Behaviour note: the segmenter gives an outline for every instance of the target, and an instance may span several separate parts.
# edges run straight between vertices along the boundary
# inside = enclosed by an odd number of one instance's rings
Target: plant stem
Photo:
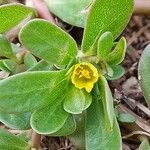
[[[32,0],[35,7],[38,13],[39,17],[40,17],[47,20],[52,23],[55,24],[56,24],[56,23],[53,17],[49,11],[48,7],[47,6],[43,1],[44,0]]]
[[[146,15],[150,14],[150,0],[135,0],[134,14],[148,14]]]
[[[38,150],[39,149],[40,149],[41,135],[37,133],[33,130],[32,131],[31,139],[32,143],[32,147]]]

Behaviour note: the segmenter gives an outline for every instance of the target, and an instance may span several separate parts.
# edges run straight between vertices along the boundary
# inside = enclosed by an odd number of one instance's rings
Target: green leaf
[[[14,146],[9,145],[5,144],[7,145],[0,145],[0,149],[3,150],[27,150],[27,148],[25,148]]]
[[[142,87],[142,91],[144,95],[146,101],[149,107],[150,107],[150,66],[149,68],[150,62],[150,43],[144,50],[139,63],[138,69],[138,73],[141,89]]]
[[[9,114],[5,112],[0,112],[0,121],[8,127],[14,129],[19,129],[23,130],[30,129],[30,119],[31,113],[17,114]]]
[[[28,19],[33,17],[34,15],[35,17],[35,13],[34,10],[29,7],[24,6],[26,5],[16,4],[6,4],[8,5],[4,5],[0,6],[0,23],[1,21],[0,29],[0,33],[6,32],[7,31],[24,21],[24,20],[28,18]]]
[[[113,128],[114,118],[114,113],[113,98],[111,92],[111,91],[108,84],[106,79],[104,78],[106,77],[100,76],[98,83],[98,88],[99,86],[101,100],[103,104],[104,113],[105,119],[104,118],[105,123],[105,127],[107,130],[111,130]]]
[[[150,150],[150,146],[148,138],[144,136],[141,136],[140,138],[142,142],[139,147],[139,150]]]
[[[61,71],[53,72],[55,71],[49,72],[40,71],[36,72],[27,72],[12,76],[4,80],[0,81],[0,109],[1,111],[5,111],[11,113],[19,113],[32,111],[36,109],[41,108],[54,101],[56,100],[59,95],[63,94],[66,84],[65,75],[65,71]]]
[[[121,113],[119,114],[117,120],[118,118],[118,121],[125,123],[132,123],[136,121],[135,117],[133,115],[126,113]]]
[[[35,65],[29,69],[27,70],[30,71],[46,71],[51,70],[51,69],[53,65],[52,64],[47,62],[43,60],[40,61]]]
[[[29,149],[28,143],[17,137],[18,136],[13,135],[7,131],[5,130],[0,129],[0,150],[2,147],[6,150],[7,146],[8,146],[8,150],[10,150],[12,149],[9,149],[9,147],[11,148],[15,147],[16,149],[13,150],[25,150]],[[5,148],[3,147],[6,146]]]
[[[60,129],[62,128],[66,121],[69,115],[66,111],[65,112],[62,106],[62,102],[63,98],[61,97],[57,99],[56,102],[53,103],[45,108],[40,110],[37,110],[32,114],[31,119],[31,123],[30,121],[31,126],[37,133],[42,134],[46,134],[46,135],[54,133]]]
[[[74,117],[77,123],[77,125],[76,129],[74,133],[68,136],[70,141],[74,144],[74,146],[78,148],[80,150],[84,150],[85,148],[85,116],[83,112],[82,114],[74,115]]]
[[[17,63],[15,61],[7,59],[3,60],[2,61],[4,65],[10,72],[14,73],[15,72],[17,67]]]
[[[83,111],[89,107],[92,101],[92,97],[90,93],[88,93],[84,90],[81,89],[81,90],[77,88],[73,85],[69,85],[69,88],[67,90],[65,99],[63,105],[64,109],[69,113],[75,114],[79,114],[83,112]]]
[[[72,59],[76,57],[77,53],[77,47],[76,43],[71,36],[70,36],[58,27],[55,25],[51,24],[47,21],[40,19],[35,19],[31,21],[24,26],[20,33],[20,40],[23,45],[32,53],[36,56],[45,60],[46,61],[50,62],[55,64],[64,65],[68,64]],[[32,37],[31,35],[32,32]]]
[[[0,70],[8,72],[10,72],[10,70],[4,65],[3,60],[0,60]]]
[[[99,59],[102,60],[109,54],[113,46],[113,39],[114,41],[113,36],[111,32],[104,32],[106,33],[102,34],[98,41],[98,45],[97,54]]]
[[[115,118],[114,117],[113,123],[113,127],[111,131],[106,130],[105,125],[105,114],[104,116],[105,111],[103,107],[102,101],[95,98],[96,99],[93,99],[91,106],[87,109],[86,120],[85,130],[86,146],[86,150],[121,150],[122,148],[121,141],[121,137],[118,124]]]
[[[126,51],[126,39],[123,37],[122,37],[113,51],[107,55],[105,59],[108,64],[113,65],[118,65],[119,64],[124,60]]]
[[[109,66],[112,68],[113,72],[113,76],[107,76],[109,75],[104,76],[108,79],[106,80],[116,80],[120,78],[125,74],[125,70],[122,66],[118,65],[113,65],[115,66]]]
[[[96,49],[93,50],[93,44],[95,45],[96,44],[98,39],[101,35],[107,31],[111,32],[113,35],[114,39],[115,39],[119,36],[126,26],[131,16],[133,9],[133,0],[95,0],[90,10],[85,28],[84,35],[82,43],[82,51],[85,53],[90,54],[94,54],[96,53]]]
[[[31,68],[37,64],[37,60],[36,59],[31,53],[27,52],[24,57],[24,63],[25,65],[28,69]]]
[[[44,0],[45,2],[48,6],[51,12],[60,18],[64,21],[72,25],[80,27],[84,27],[85,23],[85,21],[88,9],[91,3],[91,0],[73,0],[75,1],[67,0]]]
[[[14,55],[13,50],[11,44],[6,37],[0,34],[0,56],[3,56],[9,58],[16,58],[15,53]]]
[[[54,133],[49,135],[50,136],[66,136],[71,134],[75,131],[76,127],[76,123],[74,118],[71,114],[67,119],[65,123],[62,128],[58,130],[58,131]]]

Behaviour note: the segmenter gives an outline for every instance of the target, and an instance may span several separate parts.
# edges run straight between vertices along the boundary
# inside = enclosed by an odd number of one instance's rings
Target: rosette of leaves
[[[119,128],[114,114],[113,99],[110,89],[105,76],[113,77],[116,69],[112,70],[121,63],[124,57],[126,48],[126,42],[124,38],[122,38],[116,43],[114,41],[120,34],[126,25],[131,15],[133,7],[133,1],[127,2],[129,1],[118,0],[107,2],[107,0],[96,0],[91,7],[88,17],[80,51],[77,45],[73,38],[58,27],[42,19],[35,19],[28,22],[21,30],[19,34],[19,38],[22,45],[32,54],[40,59],[41,59],[40,63],[44,69],[40,69],[39,64],[26,72],[14,75],[0,82],[0,110],[5,113],[13,114],[17,115],[31,113],[30,124],[33,130],[40,134],[55,136],[71,135],[71,139],[75,139],[81,133],[84,135],[82,139],[85,139],[85,145],[87,150],[107,149],[121,149],[121,138]],[[78,121],[74,118],[80,114],[84,120],[82,126],[85,124],[82,131],[83,132],[78,133]],[[50,69],[46,67],[43,67],[44,62],[54,66]],[[113,9],[110,8],[113,4]],[[103,3],[106,5],[101,5]]]

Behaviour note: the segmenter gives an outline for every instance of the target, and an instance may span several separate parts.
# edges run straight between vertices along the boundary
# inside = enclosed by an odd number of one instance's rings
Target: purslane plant
[[[0,111],[2,112],[0,115],[0,120],[8,125],[23,128],[16,123],[14,125],[9,119],[10,115],[13,115],[14,121],[17,116],[23,120],[28,122],[33,130],[40,134],[55,136],[63,136],[70,135],[72,141],[76,142],[75,138],[78,134],[80,118],[84,121],[80,124],[83,126],[81,133],[86,142],[81,144],[86,147],[87,150],[112,149],[118,150],[121,149],[121,138],[119,129],[114,112],[113,98],[106,79],[116,79],[122,75],[122,69],[119,65],[124,59],[126,48],[126,41],[124,37],[117,42],[114,41],[120,34],[128,22],[132,12],[133,6],[133,1],[116,0],[112,1],[102,0],[95,0],[92,5],[89,12],[82,42],[81,48],[80,50],[72,37],[57,26],[52,24],[47,21],[40,19],[33,19],[23,26],[19,34],[20,43],[29,51],[24,60],[29,68],[27,71],[11,76],[4,80],[0,81]],[[40,59],[40,62],[37,62],[34,56]]]

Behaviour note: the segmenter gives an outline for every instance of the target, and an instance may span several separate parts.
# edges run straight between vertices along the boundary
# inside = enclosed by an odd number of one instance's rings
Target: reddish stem
[[[47,20],[52,23],[55,24],[56,24],[56,23],[53,17],[49,11],[49,10],[46,4],[41,0],[33,0],[33,5],[34,3],[35,7],[37,10],[39,17],[40,17]]]
[[[134,13],[135,14],[150,14],[150,0],[135,0]]]

